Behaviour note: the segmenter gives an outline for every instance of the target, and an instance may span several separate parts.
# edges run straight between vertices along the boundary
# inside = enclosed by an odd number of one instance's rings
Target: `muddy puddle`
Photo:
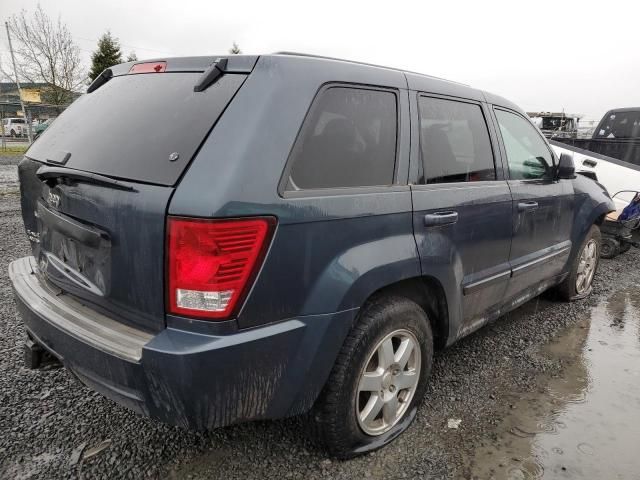
[[[535,392],[528,394],[512,394],[505,403],[504,415],[496,428],[467,460],[466,470],[473,473],[473,478],[486,479],[533,479],[537,478],[600,479],[640,479],[640,285],[634,285],[614,294],[593,309],[590,316],[561,334],[540,353],[551,361],[562,363],[561,374],[539,376]]]

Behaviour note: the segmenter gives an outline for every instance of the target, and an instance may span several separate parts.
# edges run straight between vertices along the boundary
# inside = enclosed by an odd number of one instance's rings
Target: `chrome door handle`
[[[518,211],[520,212],[524,212],[530,210],[534,210],[538,208],[538,203],[534,201],[528,201],[526,202],[519,202],[518,205]]]
[[[458,213],[454,211],[442,211],[440,212],[436,212],[424,215],[424,223],[426,227],[433,226],[438,226],[456,223],[458,219]]]

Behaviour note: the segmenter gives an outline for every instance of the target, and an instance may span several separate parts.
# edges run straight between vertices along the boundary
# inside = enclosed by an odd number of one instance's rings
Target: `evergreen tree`
[[[230,54],[241,54],[242,52],[236,42],[233,42],[233,46],[232,47],[229,51]]]
[[[108,31],[99,39],[97,50],[92,55],[92,64],[89,76],[90,80],[92,81],[105,69],[117,64],[122,63],[122,54],[118,40]]]

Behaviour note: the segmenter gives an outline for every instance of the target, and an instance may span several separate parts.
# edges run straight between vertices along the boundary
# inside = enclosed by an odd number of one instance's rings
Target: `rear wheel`
[[[620,251],[620,245],[618,241],[611,237],[604,237],[602,240],[600,257],[607,259],[615,258]]]
[[[575,256],[571,269],[568,276],[558,287],[558,291],[565,300],[575,300],[583,298],[589,295],[592,289],[592,282],[598,267],[599,257],[601,253],[601,244],[602,240],[599,228],[594,224],[590,229],[582,243],[579,250]]]
[[[378,300],[363,308],[358,322],[346,339],[329,378],[313,410],[316,431],[320,440],[330,453],[340,458],[348,458],[382,447],[394,439],[408,427],[413,419],[418,405],[424,393],[432,365],[433,347],[432,333],[426,313],[415,303],[402,297],[390,296]]]

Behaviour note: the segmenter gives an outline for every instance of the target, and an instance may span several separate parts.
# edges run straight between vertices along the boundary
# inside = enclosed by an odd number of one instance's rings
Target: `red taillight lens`
[[[160,73],[166,71],[166,62],[162,61],[163,62],[152,62],[140,63],[133,65],[130,69],[128,73],[132,74],[135,73],[137,74],[142,73]]]
[[[228,319],[249,287],[252,280],[261,263],[275,220],[271,218],[259,218],[228,220],[212,220],[181,218],[169,218],[167,227],[168,235],[168,297],[169,313],[207,319]]]

